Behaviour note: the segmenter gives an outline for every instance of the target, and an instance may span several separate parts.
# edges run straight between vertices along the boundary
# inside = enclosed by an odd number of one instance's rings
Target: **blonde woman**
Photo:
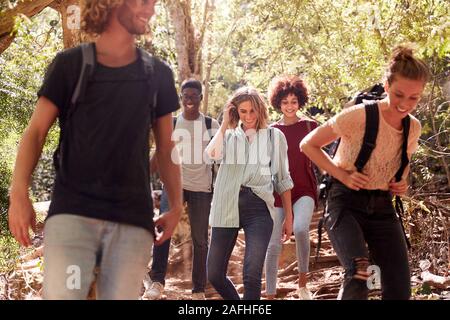
[[[281,196],[283,203],[290,204],[290,190],[293,185],[288,169],[286,140],[281,131],[275,128],[268,129],[268,116],[267,107],[263,99],[256,89],[249,87],[242,87],[234,93],[226,105],[223,115],[223,121],[220,128],[206,149],[209,157],[215,160],[222,160],[215,186],[210,217],[210,224],[212,228],[210,249],[208,253],[207,266],[208,280],[225,300],[239,300],[240,296],[231,280],[226,276],[229,260],[237,239],[238,231],[242,228],[245,234],[245,251],[243,277],[244,289],[243,300],[259,300],[261,295],[261,280],[264,261],[273,226],[274,207],[273,186]],[[292,210],[289,204],[285,210],[292,217]]]

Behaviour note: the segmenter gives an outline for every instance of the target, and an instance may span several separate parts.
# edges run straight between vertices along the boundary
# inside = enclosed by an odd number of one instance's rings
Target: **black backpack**
[[[349,107],[355,105],[363,103],[375,102],[376,101],[381,100],[386,97],[386,95],[383,84],[378,83],[368,89],[358,92],[354,98],[345,105],[345,107]],[[319,185],[319,200],[325,202],[327,194],[327,190],[329,187],[331,177],[326,174],[319,177],[320,184]],[[337,151],[338,147],[340,143],[340,138],[325,147],[326,152],[333,158]]]
[[[371,101],[376,100],[380,100],[386,97],[386,93],[385,92],[384,87],[381,83],[377,83],[372,87],[368,90],[360,92],[356,95],[355,99],[355,103],[356,105],[364,102],[364,100],[369,100]]]
[[[96,61],[94,43],[84,43],[80,45],[82,60],[78,79],[70,101],[69,107],[65,112],[63,116],[64,121],[64,125],[61,125],[58,145],[53,155],[53,162],[56,170],[60,169],[63,159],[62,154],[62,150],[67,142],[64,139],[67,133],[70,129],[70,121],[68,121],[74,113],[78,103],[83,101],[86,91],[88,82],[94,73],[96,65]],[[154,88],[153,92],[150,92],[151,96],[150,110],[152,123],[155,119],[158,89],[157,86],[157,81],[154,81],[155,58],[141,48],[138,48],[139,55],[138,59],[142,62],[145,74],[149,87]]]
[[[358,172],[362,172],[362,170],[368,161],[376,145],[376,141],[379,125],[379,115],[377,102],[365,103],[366,122],[365,131],[361,148],[354,165],[357,169]],[[401,156],[401,165],[395,175],[395,179],[397,182],[401,180],[404,171],[409,163],[407,152],[408,138],[410,126],[410,117],[409,115],[402,119],[403,131],[403,140]],[[395,209],[399,217],[402,229],[408,248],[411,247],[403,225],[403,217],[404,211],[402,201],[399,196],[395,196]],[[326,175],[321,185],[320,199],[326,200],[330,188],[332,183],[332,178],[328,175]],[[322,235],[322,229],[326,218],[325,217],[326,207],[318,225],[318,242],[316,252],[315,263],[317,262],[321,245]],[[341,216],[338,216],[332,228],[339,222]],[[333,155],[334,156],[337,150],[336,146]]]

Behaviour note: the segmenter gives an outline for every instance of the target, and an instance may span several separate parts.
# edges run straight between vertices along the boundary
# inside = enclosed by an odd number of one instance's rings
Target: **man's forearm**
[[[19,145],[17,157],[13,174],[10,192],[11,197],[28,195],[28,188],[30,184],[32,174],[41,154],[43,146],[45,141],[45,137],[41,137],[34,131],[27,129],[24,134]]]

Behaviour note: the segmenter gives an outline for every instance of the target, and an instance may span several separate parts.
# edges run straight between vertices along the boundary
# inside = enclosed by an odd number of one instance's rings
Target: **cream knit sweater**
[[[389,106],[379,103],[380,120],[378,133],[376,141],[376,146],[369,160],[363,169],[363,173],[369,176],[369,182],[365,189],[376,189],[389,190],[388,184],[394,177],[401,164],[401,150],[403,142],[402,130],[398,130],[390,126],[384,119],[381,111]],[[341,141],[337,152],[333,160],[337,166],[346,170],[356,171],[354,163],[361,148],[365,127],[366,118],[365,114],[364,105],[360,104],[347,109],[330,119],[325,125],[330,125],[333,131],[341,137]],[[407,150],[409,159],[418,146],[418,140],[421,130],[421,126],[419,121],[415,117],[411,116],[411,122]]]

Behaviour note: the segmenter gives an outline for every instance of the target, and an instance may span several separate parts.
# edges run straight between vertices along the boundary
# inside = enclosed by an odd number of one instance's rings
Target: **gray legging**
[[[311,220],[314,210],[315,204],[314,199],[308,196],[303,196],[294,203],[293,208],[294,217],[293,226],[293,230],[296,241],[296,250],[298,267],[299,273],[306,273],[309,269],[309,264],[310,246],[309,231]],[[270,241],[266,256],[265,266],[266,282],[266,294],[273,295],[276,293],[276,289],[278,266],[279,258],[282,248],[281,238],[282,234],[282,227],[285,217],[283,208],[276,208],[272,235]]]

